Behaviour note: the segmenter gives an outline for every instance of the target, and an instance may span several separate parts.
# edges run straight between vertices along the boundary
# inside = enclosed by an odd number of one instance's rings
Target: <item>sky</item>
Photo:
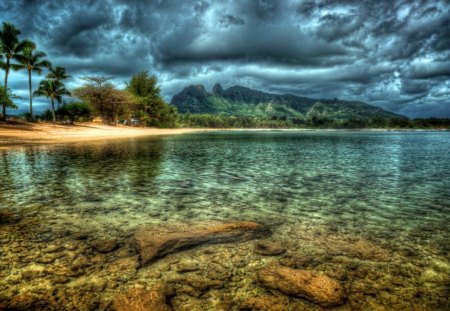
[[[450,117],[450,1],[393,1],[389,0],[355,1],[227,0],[216,1],[198,0],[65,0],[0,0],[0,22],[13,22],[22,32],[21,39],[32,38],[55,66],[64,66],[72,77],[66,84],[69,90],[81,85],[83,76],[98,75],[110,76],[120,89],[133,74],[145,69],[157,76],[162,94],[167,101],[186,86],[193,84],[203,84],[209,91],[216,82],[226,88],[239,85],[277,94],[287,93],[314,98],[335,98],[362,101],[412,118],[423,117]],[[22,110],[27,108],[27,73],[18,71],[11,74],[9,85],[14,93],[23,97]],[[35,100],[38,109],[49,108],[48,102],[44,97]],[[44,76],[33,75],[34,87]],[[0,76],[3,82],[3,71]]]

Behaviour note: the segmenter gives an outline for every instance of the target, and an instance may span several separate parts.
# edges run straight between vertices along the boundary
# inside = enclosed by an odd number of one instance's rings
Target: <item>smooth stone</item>
[[[53,253],[64,250],[64,247],[60,245],[56,245],[55,244],[47,246],[44,250],[41,251],[44,253]]]
[[[185,260],[187,261],[181,261],[180,263],[176,264],[176,271],[180,273],[190,272],[200,270],[200,266],[198,262],[194,261],[189,261]]]
[[[266,241],[260,241],[255,244],[254,252],[260,255],[267,256],[274,256],[282,254],[286,251],[286,249],[272,242]]]
[[[342,305],[345,301],[346,295],[345,291],[342,285],[336,280],[316,271],[300,270],[290,268],[274,264],[269,264],[258,272],[258,279],[266,287],[279,290],[284,293],[305,299],[325,307]]]
[[[170,293],[168,292],[167,287],[163,284],[159,284],[155,286],[150,290],[148,290],[137,288],[133,288],[124,293],[120,293],[115,296],[112,303],[113,310],[120,311],[171,311],[172,309],[166,302],[167,297]]]
[[[76,277],[81,275],[85,272],[83,270],[78,268],[79,267],[71,267],[63,265],[53,265],[45,269],[45,272],[56,276],[71,277]]]
[[[140,255],[141,264],[144,265],[149,263],[158,258],[164,257],[168,254],[206,244],[213,244],[239,242],[270,236],[270,231],[265,227],[260,224],[252,222],[229,222],[231,223],[208,224],[186,225],[181,225],[171,228],[145,227],[138,230],[134,236],[134,241]]]
[[[90,243],[90,244],[92,247],[94,249],[99,252],[103,253],[107,253],[112,251],[118,247],[118,241],[114,239],[105,239],[103,240],[97,240]]]

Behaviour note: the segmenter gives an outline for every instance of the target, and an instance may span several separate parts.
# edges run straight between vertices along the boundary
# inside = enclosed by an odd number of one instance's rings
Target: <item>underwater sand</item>
[[[50,146],[32,146],[0,152],[0,308],[55,310],[109,310],[115,294],[134,287],[149,288],[161,281],[183,284],[186,288],[169,299],[174,310],[237,310],[248,297],[267,295],[287,299],[286,310],[323,310],[316,304],[263,287],[255,276],[259,269],[274,261],[293,268],[319,271],[339,280],[347,292],[347,302],[335,310],[448,310],[450,301],[450,132],[367,132],[273,131],[237,132],[233,131],[189,134],[163,137],[146,137],[104,142],[90,142]],[[130,240],[140,226],[176,227],[181,224],[211,221],[226,222],[235,220],[254,221],[270,227],[273,233],[267,240],[286,249],[285,253],[274,256],[262,256],[254,251],[256,241],[231,244],[208,245],[172,254],[144,267],[139,267],[138,253]],[[103,241],[116,243],[114,249],[106,252],[99,251],[96,245]]]

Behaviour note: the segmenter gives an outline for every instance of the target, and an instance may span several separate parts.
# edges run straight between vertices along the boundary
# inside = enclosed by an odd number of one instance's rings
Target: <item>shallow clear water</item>
[[[349,270],[347,258],[365,269],[377,267],[380,274],[375,277],[352,275],[353,282],[345,282],[349,292],[349,308],[371,306],[378,303],[383,307],[398,309],[413,307],[447,309],[450,280],[449,248],[450,225],[450,132],[436,132],[258,131],[248,132],[233,131],[190,134],[186,135],[49,146],[34,146],[0,152],[0,208],[8,211],[17,220],[0,225],[5,248],[18,241],[26,242],[37,237],[22,236],[17,226],[31,222],[35,231],[59,237],[83,231],[98,237],[129,236],[139,225],[175,225],[179,222],[249,220],[273,226],[274,234],[272,240],[287,247],[290,255],[308,252],[320,262],[305,268],[337,269]],[[358,297],[351,284],[380,284],[380,277],[396,277],[392,270],[411,264],[413,271],[396,283],[389,279],[377,293]],[[3,275],[18,274],[22,266],[14,266],[4,249],[0,262]],[[383,258],[370,258],[361,250],[350,250],[352,243],[367,245]],[[10,291],[9,298],[22,292],[21,282],[14,284],[2,284]],[[29,242],[24,251],[38,251]],[[392,298],[381,299],[383,293]],[[401,291],[403,283],[407,294]]]

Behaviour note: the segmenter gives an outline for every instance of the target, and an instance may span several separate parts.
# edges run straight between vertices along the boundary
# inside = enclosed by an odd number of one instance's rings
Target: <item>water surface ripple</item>
[[[38,289],[39,284],[24,286],[31,281],[23,276],[42,246],[61,239],[67,242],[82,231],[89,235],[87,240],[108,237],[127,238],[141,225],[169,225],[181,222],[245,220],[260,222],[274,227],[273,240],[287,248],[289,252],[277,259],[284,260],[307,253],[315,259],[302,267],[329,271],[357,269],[359,273],[347,272],[343,279],[349,293],[348,308],[376,309],[384,307],[391,309],[443,310],[447,308],[450,282],[449,246],[450,218],[450,132],[282,131],[232,131],[189,134],[174,136],[48,146],[32,146],[0,152],[0,209],[12,217],[0,224],[3,251],[0,255],[0,269],[5,300]],[[357,248],[373,247],[374,259]],[[252,256],[249,261],[264,263],[266,259]],[[394,271],[400,267],[407,270],[400,275]],[[223,252],[234,252],[231,248],[217,248]],[[201,308],[214,309],[207,301]],[[385,251],[389,258],[376,257]],[[13,276],[20,276],[17,282],[11,281]],[[29,259],[25,263],[20,261],[21,256]],[[131,280],[142,279],[137,273]],[[46,278],[42,274],[32,279]],[[47,234],[47,240],[38,237]],[[36,231],[30,233],[27,226]]]

